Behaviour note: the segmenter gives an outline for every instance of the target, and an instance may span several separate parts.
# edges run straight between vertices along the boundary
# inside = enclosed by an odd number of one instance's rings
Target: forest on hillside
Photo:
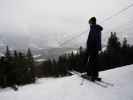
[[[46,61],[41,62],[43,63],[38,64],[35,62],[31,51],[32,50],[28,49],[26,54],[15,50],[12,54],[8,47],[9,46],[6,47],[5,56],[0,57],[0,87],[4,88],[9,86],[10,87],[16,88],[17,85],[23,85],[35,82],[37,77],[61,77],[65,76],[70,75],[69,71],[75,70],[81,72],[85,72],[86,70],[86,66],[88,66],[84,63],[85,49],[81,47],[80,46],[78,53],[75,54],[75,53],[64,54],[60,56],[59,56],[58,60],[53,59],[49,59]],[[105,50],[100,52],[99,55],[98,70],[101,71],[110,69],[114,68],[119,67],[130,64],[133,64],[133,46],[128,44],[126,38],[123,39],[122,44],[120,41],[115,32],[111,32],[110,36],[108,39],[107,46]]]

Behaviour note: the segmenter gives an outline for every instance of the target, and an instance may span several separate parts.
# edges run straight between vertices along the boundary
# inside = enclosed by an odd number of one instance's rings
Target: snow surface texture
[[[40,79],[34,84],[32,84],[24,86],[19,87],[19,89],[18,91],[14,91],[14,90],[9,88],[3,89],[0,90],[0,100],[133,100],[133,65],[129,65],[127,66],[110,70],[106,71],[100,73],[100,75],[103,79],[103,81],[113,84],[115,85],[113,86],[108,86],[108,88],[105,88],[93,83],[83,79],[77,75],[73,75],[68,77],[60,78],[44,78]],[[83,82],[83,85],[79,84],[82,82]]]

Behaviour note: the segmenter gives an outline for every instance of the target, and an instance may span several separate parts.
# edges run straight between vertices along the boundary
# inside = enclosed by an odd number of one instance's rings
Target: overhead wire
[[[72,40],[78,37],[79,37],[85,33],[88,32],[88,29],[75,36],[71,37],[71,38],[66,40],[60,44],[59,45],[60,47]]]
[[[119,11],[112,15],[108,17],[102,21],[100,22],[103,23],[107,21],[112,19],[112,18],[117,16],[130,8],[133,7],[133,3],[125,7]],[[81,33],[77,35],[72,37],[71,38],[66,40],[58,45],[60,46],[60,47],[64,45],[65,44],[66,44],[76,38],[79,37],[87,32],[88,32],[88,28],[87,30],[80,32]]]

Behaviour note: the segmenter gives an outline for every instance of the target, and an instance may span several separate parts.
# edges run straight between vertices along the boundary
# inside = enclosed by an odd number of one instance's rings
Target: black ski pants
[[[93,50],[89,51],[91,50],[86,50],[85,56],[84,60],[86,65],[85,64],[86,68],[87,75],[95,78],[99,77],[98,68],[98,50]]]

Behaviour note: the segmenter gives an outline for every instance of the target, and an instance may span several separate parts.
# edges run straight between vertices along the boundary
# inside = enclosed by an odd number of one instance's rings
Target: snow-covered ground
[[[73,75],[68,77],[53,79],[55,78],[44,78],[40,79],[35,83],[37,84],[32,84],[20,87],[18,91],[15,91],[9,88],[3,89],[0,90],[0,100],[133,100],[133,65],[129,65],[127,66],[110,70],[106,71],[100,73],[100,75],[106,83],[107,82],[112,84],[115,86],[109,86],[106,88],[105,88],[93,83],[86,80],[83,81],[78,75]],[[81,82],[83,82],[83,85],[81,85]]]

